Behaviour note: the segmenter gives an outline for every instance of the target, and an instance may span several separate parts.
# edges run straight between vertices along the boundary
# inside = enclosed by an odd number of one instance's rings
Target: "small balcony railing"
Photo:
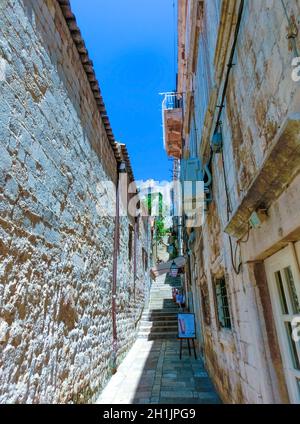
[[[182,127],[183,123],[182,102],[181,96],[176,93],[165,93],[162,105],[163,134],[164,143],[164,147],[169,157],[173,157],[177,159],[181,159],[182,149]]]

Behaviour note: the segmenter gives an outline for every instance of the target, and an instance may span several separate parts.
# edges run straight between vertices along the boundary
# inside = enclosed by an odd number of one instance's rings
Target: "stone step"
[[[150,329],[146,327],[147,328],[142,327],[139,332],[142,334],[143,334],[147,333],[152,335],[165,333],[178,333],[178,327],[176,326],[172,326],[174,327],[160,327],[150,328]]]
[[[165,311],[165,310],[169,311],[171,309],[177,310],[177,306],[173,303],[172,305],[156,303],[151,304],[150,302],[149,306],[149,310],[151,311],[156,310]]]
[[[172,296],[172,289],[160,288],[156,288],[158,289],[154,289],[150,291],[150,294],[155,295],[159,295],[163,297],[163,296],[167,294],[168,296]]]
[[[168,320],[164,321],[142,321],[140,325],[140,328],[148,329],[152,329],[163,328],[161,329],[171,328],[173,329],[178,327],[177,321],[175,320],[171,321]]]
[[[166,300],[170,302],[173,302],[172,296],[171,294],[169,295],[157,293],[158,294],[150,294],[150,300],[152,299],[161,301]]]
[[[181,290],[182,288],[181,286],[177,287],[171,287],[162,286],[160,287],[152,287],[150,291],[151,292],[156,292],[167,291],[171,293],[173,289],[174,288],[179,289],[177,290]]]
[[[172,293],[172,288],[170,287],[158,287],[156,288],[152,288],[150,291],[150,293],[155,293],[153,292],[158,293],[165,292]]]
[[[154,314],[142,315],[142,317],[141,321],[145,321],[149,322],[154,321],[177,321],[177,313],[173,313],[175,314],[163,314],[165,315],[159,314]]]
[[[176,307],[176,303],[170,298],[160,298],[156,297],[158,298],[151,298],[149,302],[149,304],[154,303],[161,303],[165,302],[166,305],[175,305]]]
[[[177,304],[173,301],[172,297],[163,297],[154,296],[150,297],[150,304],[151,302],[155,303],[160,302],[165,302],[167,304],[173,304],[171,305]]]
[[[178,326],[178,324],[177,320],[170,321],[169,319],[167,320],[158,320],[160,321],[152,320],[143,320],[140,325],[146,328],[155,328],[162,327],[166,328],[170,326],[171,327]]]
[[[175,287],[176,288],[182,288],[182,287],[181,283],[177,284],[161,284],[153,283],[151,286],[151,290],[153,289],[162,288],[166,288],[171,289]]]
[[[180,312],[179,308],[161,308],[159,309],[148,309],[142,313],[144,314],[142,315],[150,315],[148,314],[157,315],[169,315],[178,314],[178,312]]]
[[[149,309],[149,312],[156,313],[163,313],[167,314],[172,313],[174,314],[179,311],[179,309],[175,307],[176,308],[172,307],[166,308],[157,306]]]
[[[156,326],[160,326],[177,325],[177,318],[176,316],[174,317],[167,317],[167,319],[163,318],[147,319],[142,319],[140,325],[151,326],[151,325]]]
[[[146,315],[148,319],[149,316],[156,318],[167,316],[177,316],[178,312],[179,313],[178,309],[156,309],[149,311],[149,313],[144,315],[145,317]],[[142,317],[143,319],[143,316]]]
[[[159,303],[163,303],[167,305],[176,306],[176,302],[174,302],[172,298],[152,298],[150,297],[149,305],[151,305],[151,303],[155,303],[153,304]]]
[[[156,334],[150,333],[152,334],[144,333],[140,333],[138,336],[138,338],[142,339],[153,340],[161,340],[172,339],[176,339],[178,334],[177,332],[164,332],[160,333],[154,333]]]
[[[178,311],[178,307],[177,309],[176,306],[171,306],[167,307],[163,305],[154,305],[148,309],[152,312],[165,312],[167,313],[172,312],[176,313],[174,312]]]

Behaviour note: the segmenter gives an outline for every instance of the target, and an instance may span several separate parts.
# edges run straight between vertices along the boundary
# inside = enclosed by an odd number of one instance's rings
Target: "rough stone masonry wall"
[[[136,249],[136,262],[137,264],[136,275],[134,275],[134,237],[132,237],[132,252],[131,261],[129,261],[128,245],[129,237],[129,226],[130,222],[126,217],[122,217],[120,221],[121,232],[120,237],[120,253],[118,257],[118,274],[117,297],[117,302],[118,318],[117,322],[118,342],[118,364],[123,359],[126,353],[136,338],[144,306],[148,299],[150,287],[150,283],[149,270],[144,270],[142,250],[148,253],[148,265],[150,261],[149,256],[150,249],[149,240],[149,228],[143,226],[141,222],[139,226]]]
[[[224,117],[224,128],[227,137],[225,145],[225,150],[229,188],[233,211],[235,209],[247,191],[267,155],[272,147],[272,143],[282,128],[286,118],[294,113],[299,113],[300,107],[300,97],[299,84],[292,80],[292,61],[295,56],[293,42],[287,39],[288,29],[288,22],[281,1],[273,0],[266,1],[247,1],[245,5],[240,35],[238,41],[235,64],[229,82],[226,110]],[[300,28],[300,3],[296,0],[285,0],[289,19],[295,20],[296,27]],[[300,36],[295,39],[300,56]],[[235,166],[230,165],[233,159]]]
[[[274,330],[270,331],[271,322],[267,322],[270,338],[267,334],[258,286],[263,284],[261,278],[257,281],[250,265],[245,264],[240,275],[236,276],[233,270],[228,236],[223,232],[227,222],[227,206],[221,156],[215,155],[213,169],[213,189],[215,204],[210,207],[206,224],[203,230],[204,266],[200,265],[199,275],[203,274],[207,285],[212,320],[210,325],[205,325],[205,353],[209,370],[224,401],[232,403],[257,403],[288,402],[285,385],[278,353],[279,349]],[[291,79],[293,52],[286,37],[288,24],[280,0],[245,2],[245,9],[236,54],[227,92],[226,107],[222,117],[223,126],[225,170],[231,203],[232,212],[238,207],[241,200],[246,193],[269,151],[273,141],[288,115],[300,110],[300,95],[299,84]],[[216,278],[222,274],[226,276],[232,321],[232,331],[219,329],[213,287]],[[271,231],[279,233],[281,226],[281,213],[284,205],[279,201]],[[296,16],[298,26],[300,13],[298,1],[286,1],[289,16]],[[283,221],[295,222],[296,209],[291,208]],[[293,204],[292,196],[294,188],[286,190],[285,200]],[[252,251],[260,249],[257,238],[251,243]],[[243,260],[247,259],[247,244],[243,244]],[[276,365],[272,360],[272,351],[277,355]],[[269,308],[269,316],[273,316],[267,300],[264,308]],[[272,234],[265,231],[264,240]]]
[[[103,180],[115,180],[116,161],[110,146],[87,79],[60,8],[55,0],[0,0],[0,7],[0,182],[0,403],[46,403],[85,402],[93,400],[110,375],[112,340],[111,305],[111,290],[114,222],[112,218],[100,216],[98,212],[106,207],[105,198],[98,195],[98,183]]]

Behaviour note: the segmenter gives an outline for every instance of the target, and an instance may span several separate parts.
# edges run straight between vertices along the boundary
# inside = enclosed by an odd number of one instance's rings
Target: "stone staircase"
[[[148,307],[143,313],[138,337],[149,340],[168,339],[172,339],[176,338],[178,333],[177,318],[177,314],[179,310],[178,306],[172,300],[172,287],[181,288],[181,282],[180,277],[173,278],[169,276],[164,275],[157,278],[156,282],[153,282],[150,294],[150,301]]]

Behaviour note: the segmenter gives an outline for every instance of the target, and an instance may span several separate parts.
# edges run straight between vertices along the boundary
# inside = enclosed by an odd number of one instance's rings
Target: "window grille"
[[[219,324],[221,328],[231,329],[231,320],[229,306],[227,291],[225,278],[221,278],[216,280],[215,289],[217,308]]]

